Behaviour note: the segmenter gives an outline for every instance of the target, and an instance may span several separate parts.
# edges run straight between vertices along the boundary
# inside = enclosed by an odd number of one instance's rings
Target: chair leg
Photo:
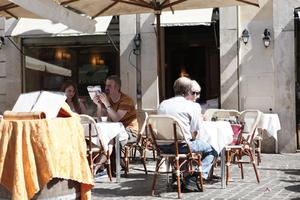
[[[147,157],[146,153],[147,155],[147,151],[149,147],[149,145],[147,141],[145,141],[145,145],[143,154],[143,158],[146,162],[147,158],[146,155]]]
[[[261,161],[261,142],[260,138],[257,142],[257,165],[259,165]]]
[[[250,159],[252,163],[255,173],[256,177],[258,183],[260,183],[260,180],[258,172],[255,161],[254,156],[251,150],[250,152],[249,150],[250,154]]]
[[[225,153],[226,157],[226,185],[230,184],[229,183],[230,171],[230,161],[231,163],[230,158],[230,151],[228,150],[225,151],[226,155]]]
[[[144,150],[141,149],[140,153],[141,157],[141,161],[143,165],[146,176],[148,174],[147,170],[145,157],[143,156],[144,154]]]
[[[198,165],[199,179],[200,182],[201,192],[204,192],[203,178],[202,175],[202,169],[201,156],[198,155],[197,161],[198,159]]]
[[[159,169],[160,163],[162,160],[163,159],[161,159],[157,160],[157,161],[155,169],[155,172],[153,178],[152,186],[151,195],[154,196],[155,194],[155,190],[156,180]]]
[[[133,150],[133,158],[136,159],[136,152],[137,146],[135,146]]]
[[[124,148],[125,148],[124,157],[125,164],[125,168],[124,173],[125,171],[125,175],[126,177],[129,171],[129,159],[128,161],[129,153],[129,149],[126,145]]]
[[[178,199],[182,198],[181,197],[181,191],[180,176],[180,170],[179,161],[180,160],[176,159],[176,169],[175,170],[177,178],[177,182],[178,194]]]
[[[94,174],[93,171],[94,173],[93,166],[93,156],[91,151],[89,151],[88,154],[89,162],[89,166],[91,170],[91,173]]]
[[[108,175],[111,182],[112,180],[112,174],[111,163],[110,156],[110,152],[108,149],[107,154],[107,165]]]
[[[240,163],[241,177],[243,180],[244,178],[244,172],[243,167],[243,163]]]
[[[153,160],[157,159],[156,158],[155,153],[155,149],[153,147],[152,151],[153,155]]]

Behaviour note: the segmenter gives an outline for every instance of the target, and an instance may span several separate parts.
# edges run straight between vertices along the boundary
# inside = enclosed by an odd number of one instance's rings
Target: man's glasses
[[[200,92],[194,92],[195,91],[191,92],[192,95],[196,95],[194,94],[199,95],[200,95]]]

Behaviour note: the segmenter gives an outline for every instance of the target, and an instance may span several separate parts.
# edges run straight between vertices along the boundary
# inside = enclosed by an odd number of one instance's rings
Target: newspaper
[[[96,85],[94,86],[87,86],[87,89],[90,97],[93,101],[93,99],[97,93],[98,94],[101,93],[101,86],[100,85]]]
[[[57,117],[58,114],[60,109],[64,103],[66,99],[65,93],[61,92],[40,91],[36,91],[34,92],[24,93],[19,96],[12,110],[12,111],[17,112],[33,112],[38,111],[43,112],[47,115],[46,116],[47,119],[51,119]]]

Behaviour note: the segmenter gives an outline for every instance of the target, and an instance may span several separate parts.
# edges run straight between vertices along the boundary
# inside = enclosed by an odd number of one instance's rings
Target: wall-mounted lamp
[[[134,42],[135,48],[133,49],[133,53],[136,55],[140,55],[140,51],[141,41],[141,37],[139,33],[137,33],[134,38],[133,40]]]
[[[242,33],[242,34],[241,38],[245,45],[248,43],[250,35],[248,30],[246,29],[244,29]]]
[[[271,42],[271,35],[270,31],[266,28],[264,31],[264,35],[262,39],[263,41],[264,46],[267,48],[270,46]]]
[[[4,44],[5,46],[5,41],[3,36],[1,36],[0,39],[0,48],[1,50]]]

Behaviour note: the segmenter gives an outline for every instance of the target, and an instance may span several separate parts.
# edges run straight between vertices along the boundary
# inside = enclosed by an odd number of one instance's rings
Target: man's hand
[[[195,140],[197,137],[199,131],[196,131],[192,132],[192,140]]]
[[[111,106],[109,101],[105,93],[102,92],[97,95],[95,96],[98,96],[99,100],[103,103],[106,108],[110,106]]]
[[[99,95],[95,95],[93,99],[93,101],[96,105],[101,107],[101,101]]]

